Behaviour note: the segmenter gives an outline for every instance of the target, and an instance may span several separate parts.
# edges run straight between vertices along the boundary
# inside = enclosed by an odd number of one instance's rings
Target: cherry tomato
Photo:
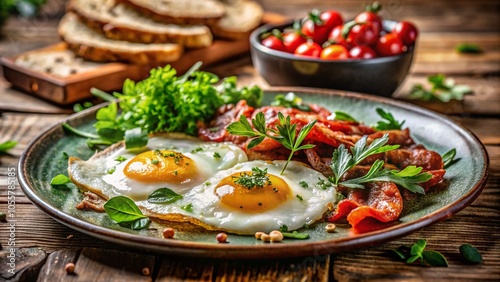
[[[260,43],[268,48],[280,51],[286,51],[286,48],[282,41],[280,39],[273,35],[271,35],[267,37]]]
[[[306,42],[307,40],[297,32],[290,32],[292,33],[287,33],[283,34],[283,43],[285,47],[287,52],[291,53],[295,53],[294,52],[298,46]]]
[[[342,17],[339,12],[333,10],[329,10],[319,14],[319,11],[313,11],[309,14],[309,18],[304,22],[301,30],[304,35],[311,38],[315,43],[322,44],[327,40],[329,32],[335,27],[339,25],[342,25],[343,21]]]
[[[376,54],[374,50],[369,47],[365,46],[356,46],[349,50],[349,51],[350,58],[361,59],[368,59],[375,58],[376,56]]]
[[[360,23],[366,23],[370,22],[374,25],[374,29],[377,35],[382,31],[382,20],[380,16],[376,13],[374,12],[366,11],[359,14],[355,17],[354,21]]]
[[[310,41],[307,42],[302,44],[297,47],[294,53],[296,55],[301,56],[316,57],[320,57],[320,56],[322,49],[320,45],[314,42]]]
[[[375,48],[376,52],[381,56],[390,56],[399,54],[405,51],[407,49],[406,48],[400,38],[395,35],[395,34],[390,33],[380,37],[377,42]]]
[[[346,42],[346,40],[342,37],[342,33],[343,25],[341,25],[334,28],[333,28],[329,35],[328,40],[330,43],[335,44],[341,45],[348,49],[352,48],[352,45]]]
[[[378,34],[377,29],[372,22],[367,22],[365,23],[354,23],[348,34],[346,41],[351,44],[355,46],[367,46],[372,45],[376,42],[378,38]]]
[[[332,60],[347,59],[349,56],[349,51],[343,46],[334,44],[327,47],[323,49],[320,55],[320,58],[324,60]]]
[[[416,27],[411,23],[404,21],[400,21],[394,27],[392,32],[398,37],[402,40],[403,44],[407,45],[408,46],[414,44],[415,41],[418,35],[418,31]]]

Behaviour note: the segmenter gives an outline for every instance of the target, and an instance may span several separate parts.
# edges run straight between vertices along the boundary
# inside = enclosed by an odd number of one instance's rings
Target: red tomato
[[[364,23],[356,23],[350,30],[347,37],[346,41],[351,44],[355,46],[367,46],[372,45],[376,42],[378,38],[378,34],[377,29],[372,22],[368,22]]]
[[[342,24],[343,20],[341,16],[337,11],[330,10],[324,12],[320,14],[316,11],[311,12],[308,19],[304,22],[301,30],[304,35],[311,38],[315,42],[319,44],[323,44],[327,40],[329,32],[335,27]]]
[[[374,26],[375,31],[377,35],[382,31],[382,19],[376,12],[366,11],[359,14],[355,17],[354,21],[360,23],[366,23],[371,22]]]
[[[285,33],[283,36],[283,43],[286,48],[286,51],[290,53],[294,53],[294,52],[298,46],[306,42],[306,39],[297,32],[292,32],[290,33]]]
[[[316,57],[320,57],[320,56],[322,49],[320,45],[314,42],[310,41],[307,42],[302,44],[297,47],[294,53],[295,55],[300,56]]]
[[[271,35],[267,37],[260,43],[268,48],[280,51],[286,51],[286,48],[282,41],[280,39],[273,35]]]
[[[322,50],[321,55],[320,53],[320,58],[324,60],[331,60],[348,59],[349,55],[349,52],[344,46],[340,45],[330,45]]]
[[[329,35],[328,40],[330,43],[341,45],[348,49],[352,48],[352,46],[348,43],[346,41],[342,36],[342,33],[343,25],[341,25],[332,29],[332,30]]]
[[[350,58],[361,59],[368,59],[375,58],[376,56],[376,54],[374,50],[369,47],[365,46],[356,46],[349,50],[349,51]]]
[[[375,48],[376,52],[381,56],[390,56],[399,54],[405,51],[407,49],[406,48],[400,38],[395,35],[395,34],[390,33],[380,37],[377,42]]]
[[[404,21],[400,21],[394,27],[392,32],[398,37],[402,40],[403,44],[407,45],[408,46],[414,44],[415,41],[418,35],[418,31],[416,27],[411,23]]]

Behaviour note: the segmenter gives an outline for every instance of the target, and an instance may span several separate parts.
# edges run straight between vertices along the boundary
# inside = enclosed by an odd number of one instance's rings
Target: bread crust
[[[210,46],[213,42],[213,38],[209,29],[201,26],[198,28],[196,33],[186,31],[177,33],[173,32],[154,32],[153,28],[147,31],[133,28],[118,24],[113,24],[112,22],[104,20],[100,17],[87,11],[86,9],[81,7],[76,0],[72,0],[67,3],[67,11],[76,14],[82,22],[90,28],[110,39],[139,43],[176,43],[184,46],[188,48],[202,48]]]
[[[204,15],[203,17],[193,16],[174,15],[170,13],[164,13],[160,11],[156,10],[144,5],[141,5],[141,1],[133,0],[117,0],[118,3],[124,4],[130,7],[151,18],[156,21],[166,23],[182,25],[203,25],[212,26],[218,23],[225,13],[225,10],[223,5],[219,3],[214,6],[215,10],[219,11],[221,12],[216,12],[212,15]]]
[[[164,48],[160,47],[156,49],[146,48],[146,44],[136,43],[127,43],[139,48],[126,50],[126,47],[120,48],[113,48],[113,46],[100,46],[89,41],[83,43],[81,38],[76,39],[72,36],[81,36],[81,34],[74,34],[67,30],[72,21],[79,21],[78,17],[72,13],[67,13],[61,20],[58,30],[60,37],[67,43],[69,48],[79,56],[85,59],[98,62],[121,61],[142,65],[156,65],[164,63],[169,63],[179,59],[183,52],[182,46],[175,44],[163,44]],[[102,34],[96,33],[90,29],[88,30],[95,33],[95,39],[103,43],[104,45],[121,44],[120,41],[105,38]],[[87,26],[79,22],[83,27],[88,28]],[[144,45],[144,49],[140,48]]]
[[[210,26],[214,36],[221,38],[232,40],[238,40],[248,38],[251,32],[260,25],[264,12],[262,7],[256,1],[241,0],[237,0],[225,5],[226,9],[226,14],[217,24]]]

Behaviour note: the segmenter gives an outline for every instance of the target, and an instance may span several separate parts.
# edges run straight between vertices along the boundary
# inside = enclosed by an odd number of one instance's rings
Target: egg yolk
[[[266,174],[267,179],[261,183],[262,185],[250,187],[239,184],[238,179],[242,177],[251,177],[253,172],[247,171],[235,173],[221,180],[215,188],[214,192],[220,199],[223,204],[232,209],[248,213],[257,213],[271,210],[285,202],[291,197],[291,191],[287,183],[280,177],[270,174]]]
[[[188,157],[180,153],[168,150],[155,150],[153,151],[147,151],[136,156],[126,164],[123,171],[126,176],[130,178],[138,181],[150,183],[159,181],[175,183],[186,183],[190,181],[198,175],[198,170],[194,162]]]

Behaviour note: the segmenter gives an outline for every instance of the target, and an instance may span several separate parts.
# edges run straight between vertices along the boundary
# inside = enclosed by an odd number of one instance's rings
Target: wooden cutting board
[[[4,78],[14,86],[32,95],[63,105],[68,105],[91,97],[90,88],[94,87],[109,92],[121,89],[125,79],[129,78],[135,81],[141,80],[147,77],[151,68],[150,66],[143,66],[120,63],[106,63],[98,64],[90,70],[62,77],[26,68],[15,63],[16,58],[31,52],[62,51],[67,50],[67,46],[63,41],[56,44],[39,49],[30,51],[10,57],[0,58],[0,63],[3,67]],[[187,50],[179,60],[169,64],[180,73],[184,73],[196,62],[201,61],[206,66],[240,55],[247,53],[250,48],[248,38],[236,41],[214,40],[213,44],[206,48]],[[265,13],[262,24],[281,24],[287,19],[279,14]]]

